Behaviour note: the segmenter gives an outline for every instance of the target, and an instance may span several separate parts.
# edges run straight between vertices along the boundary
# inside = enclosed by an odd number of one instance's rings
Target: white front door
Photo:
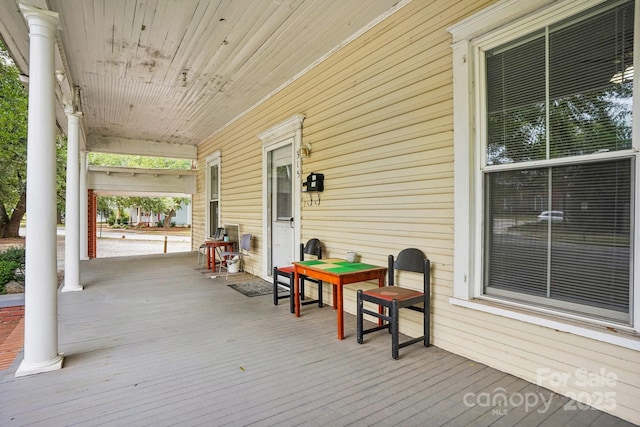
[[[293,188],[294,179],[293,142],[292,139],[284,145],[280,145],[276,148],[268,151],[269,176],[268,191],[270,226],[270,258],[271,264],[268,271],[271,272],[274,266],[286,266],[295,260],[294,245],[295,236],[294,232],[295,226]]]

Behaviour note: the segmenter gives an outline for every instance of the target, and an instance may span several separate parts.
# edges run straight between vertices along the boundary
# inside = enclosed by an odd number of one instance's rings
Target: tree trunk
[[[0,238],[4,237],[4,231],[8,224],[9,220],[4,203],[0,202]]]
[[[171,210],[166,214],[165,214],[163,226],[163,228],[167,229],[170,228],[171,224],[171,220],[175,215],[176,214],[175,210]]]
[[[8,222],[3,229],[2,238],[16,238],[20,237],[19,232],[21,221],[26,211],[26,193],[27,192],[23,191],[20,196],[18,203],[16,205]]]

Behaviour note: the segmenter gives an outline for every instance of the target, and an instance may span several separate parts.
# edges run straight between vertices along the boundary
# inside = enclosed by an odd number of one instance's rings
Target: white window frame
[[[640,269],[636,268],[633,285],[633,298],[630,309],[633,327],[626,327],[581,316],[570,315],[550,309],[536,308],[524,303],[511,303],[483,295],[483,258],[484,196],[481,172],[483,149],[481,133],[485,125],[480,118],[479,113],[485,90],[483,76],[479,71],[482,58],[480,48],[499,45],[558,21],[576,15],[582,11],[604,2],[604,0],[533,0],[526,2],[515,0],[503,0],[473,15],[449,28],[449,32],[453,35],[454,153],[454,274],[453,295],[450,299],[451,304],[540,325],[618,345],[640,351],[640,339],[629,334],[611,333],[606,326],[614,326],[618,331],[640,332]],[[635,29],[634,58],[640,58],[640,41],[637,36],[640,31],[640,0],[635,1]],[[640,173],[635,174],[635,224],[640,226]],[[640,265],[640,237],[635,233],[633,243],[633,266]],[[633,151],[637,157],[640,126],[640,119],[633,120]],[[639,110],[640,96],[634,96],[633,103],[634,118],[640,118]],[[634,94],[640,94],[640,78],[636,77],[634,81]]]
[[[211,216],[210,213],[211,197],[211,166],[218,166],[218,192],[218,205],[220,210],[219,215],[219,220],[221,217],[221,197],[222,199],[221,190],[221,155],[220,151],[216,151],[207,157],[205,160],[207,166],[206,173],[206,194],[205,219],[206,217],[205,226],[205,235],[208,237],[214,237],[209,235],[211,228],[210,220]],[[219,227],[220,223],[215,225]]]

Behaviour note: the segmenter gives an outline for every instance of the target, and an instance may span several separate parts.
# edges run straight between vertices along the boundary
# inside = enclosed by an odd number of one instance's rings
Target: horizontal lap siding
[[[255,129],[241,127],[240,131],[230,128],[213,138],[214,143],[209,143],[199,147],[198,160],[198,194],[202,196],[194,204],[193,216],[199,219],[200,229],[194,229],[194,244],[198,244],[205,238],[206,210],[206,157],[219,150],[220,156],[221,191],[220,198],[220,215],[222,224],[238,224],[240,228],[240,233],[251,233],[253,236],[251,248],[251,263],[254,271],[257,275],[262,269],[261,256],[263,243],[262,234],[262,206],[261,202],[262,192],[261,148]]]
[[[325,174],[325,188],[320,205],[304,207],[302,222],[304,236],[318,236],[325,244],[329,256],[344,256],[348,250],[356,250],[365,262],[386,265],[386,256],[408,246],[415,246],[425,251],[435,263],[450,264],[453,209],[453,166],[451,105],[452,99],[450,50],[445,32],[433,38],[434,31],[414,7],[430,7],[423,4],[409,6],[368,34],[351,49],[345,49],[313,72],[333,75],[330,80],[312,90],[319,95],[306,111],[308,118],[305,122],[304,141],[313,145],[312,157],[305,159],[304,172],[317,171]],[[349,302],[354,297],[347,292],[345,303],[348,311],[354,312]],[[412,277],[412,286],[420,286]],[[431,7],[443,8],[433,3]]]
[[[199,246],[204,240],[206,231],[206,205],[207,201],[206,186],[206,164],[200,154],[198,156],[196,182],[196,191],[192,198],[192,250],[197,250]]]
[[[439,335],[438,346],[458,354],[470,357],[481,362],[486,361],[492,366],[537,384],[538,373],[566,376],[566,381],[542,382],[542,386],[573,398],[577,398],[596,407],[636,423],[640,420],[637,405],[640,395],[639,352],[547,328],[449,305],[442,305],[438,323]],[[607,383],[607,375],[615,375],[615,381]],[[608,395],[614,399],[603,400]]]
[[[217,150],[222,152],[222,222],[241,223],[242,230],[256,235],[254,261],[255,271],[262,271],[262,158],[260,133],[296,114],[304,114],[303,142],[312,145],[312,155],[303,161],[302,177],[314,171],[325,174],[325,188],[318,205],[308,205],[309,195],[302,195],[302,242],[315,236],[323,242],[325,257],[344,257],[347,251],[357,251],[364,262],[386,266],[386,257],[406,247],[421,248],[432,260],[433,312],[432,340],[435,345],[535,382],[538,367],[560,372],[572,372],[583,368],[597,373],[600,368],[618,374],[616,413],[628,419],[640,420],[632,401],[637,401],[640,366],[638,353],[545,328],[454,306],[449,303],[453,290],[453,103],[451,38],[446,28],[493,2],[452,2],[438,0],[430,2],[414,1],[344,48],[270,99],[250,111],[199,147],[198,196],[194,198],[194,233],[196,244],[204,235],[204,157]],[[402,315],[401,330],[411,336],[420,335],[420,315],[411,312]],[[367,285],[350,285],[345,290],[345,311],[355,314],[355,289]],[[560,387],[555,390],[565,393],[598,392],[593,388]],[[403,275],[410,287],[419,288],[421,284],[417,276]],[[325,286],[325,301],[330,301],[330,288]],[[316,289],[309,283],[309,295]]]

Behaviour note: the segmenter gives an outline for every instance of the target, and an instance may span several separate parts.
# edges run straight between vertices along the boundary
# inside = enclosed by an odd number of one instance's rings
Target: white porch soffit
[[[29,31],[18,6],[18,2],[58,13],[60,22],[57,40],[55,68],[56,74],[57,119],[60,129],[66,131],[66,118],[62,106],[70,101],[83,115],[83,134],[87,136],[87,150],[134,155],[132,142],[150,144],[151,155],[195,159],[195,150],[187,157],[188,146],[196,146],[286,86],[411,0],[369,0],[365,1],[323,0],[185,0],[181,1],[135,0],[0,0],[0,34],[21,72],[29,75]],[[183,150],[182,155],[157,153],[173,144]]]

